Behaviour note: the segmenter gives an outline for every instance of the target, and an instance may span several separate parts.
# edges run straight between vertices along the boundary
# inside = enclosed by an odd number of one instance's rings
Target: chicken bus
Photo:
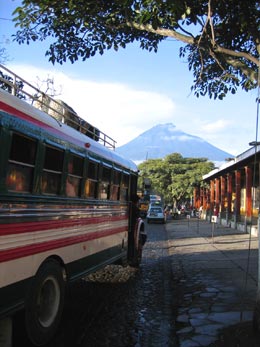
[[[94,127],[86,127],[87,123],[75,114],[72,109],[65,109],[64,103],[52,108],[52,116],[48,110],[50,103],[47,96],[37,89],[32,93],[32,86],[21,78],[4,67],[0,65],[0,144],[0,319],[10,317],[19,310],[24,310],[25,325],[29,339],[36,345],[41,346],[53,338],[61,319],[68,284],[112,263],[137,265],[141,262],[144,228],[144,222],[139,218],[131,218],[132,203],[131,198],[137,190],[138,169],[134,163],[118,155],[114,149],[115,141]],[[54,116],[59,108],[63,110],[60,117]],[[39,100],[46,101],[40,110]],[[52,105],[56,101],[51,99]]]

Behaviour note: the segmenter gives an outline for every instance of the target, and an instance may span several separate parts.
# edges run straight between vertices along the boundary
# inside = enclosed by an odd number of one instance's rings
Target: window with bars
[[[33,178],[35,166],[37,143],[37,141],[17,133],[13,133],[8,163],[6,181],[6,186],[9,191],[13,191],[21,193],[28,193],[32,192],[33,186]]]
[[[57,195],[60,193],[61,185],[61,181],[63,166],[64,155],[64,151],[50,146],[46,146],[45,153],[41,186],[41,190],[43,194]]]

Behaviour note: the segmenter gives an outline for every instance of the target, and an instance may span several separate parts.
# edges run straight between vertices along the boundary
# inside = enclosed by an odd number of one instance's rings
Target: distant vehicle
[[[163,208],[160,206],[151,206],[148,211],[147,214],[147,223],[153,222],[157,222],[166,223],[166,214],[164,212]]]
[[[158,195],[150,195],[150,203],[153,202],[157,201],[161,201],[161,197]]]
[[[156,201],[150,202],[149,207],[159,207],[157,206],[163,207],[162,204],[162,202],[158,200],[159,201]]]
[[[148,209],[149,207],[149,203],[150,202],[141,200],[139,203],[140,217],[142,218],[146,218]]]

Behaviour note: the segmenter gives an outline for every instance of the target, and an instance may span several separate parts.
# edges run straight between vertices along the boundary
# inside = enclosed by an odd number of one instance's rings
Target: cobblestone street
[[[175,307],[174,302],[175,297],[171,273],[172,269],[170,259],[168,255],[168,241],[164,224],[150,224],[146,228],[149,237],[144,248],[142,263],[139,270],[128,267],[124,268],[116,266],[110,266],[105,269],[72,286],[70,290],[67,306],[62,326],[58,335],[47,347],[72,347],[76,346],[85,347],[139,347],[178,346],[174,334]],[[27,347],[31,346],[24,335],[22,325],[22,317],[17,318],[14,325],[15,331],[13,347],[22,346],[21,340]]]
[[[259,337],[253,330],[253,312],[255,307],[257,288],[258,264],[258,239],[244,232],[194,218],[192,219],[180,219],[166,225],[169,239],[169,256],[172,261],[175,288],[179,294],[178,301],[178,312],[175,325],[180,347],[198,347],[207,346],[215,347],[219,346],[232,347],[255,347],[260,345]]]

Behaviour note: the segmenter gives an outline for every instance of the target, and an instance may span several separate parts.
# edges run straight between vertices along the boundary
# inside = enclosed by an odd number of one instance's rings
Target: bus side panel
[[[70,263],[64,264],[66,270],[68,283],[69,282],[76,280],[85,276],[90,273],[102,268],[106,265],[113,263],[120,258],[126,255],[126,250],[122,249],[121,245],[115,246],[82,258],[80,260],[76,260]],[[18,281],[17,281],[12,284],[0,288],[0,317],[11,315],[24,307],[24,301],[33,277]],[[49,257],[62,257],[62,250],[55,250],[53,254],[45,253],[38,257],[39,264]],[[10,268],[18,268],[17,263],[18,262],[0,263],[0,273],[3,273],[3,267]],[[29,264],[33,262],[35,263],[35,255],[27,259],[23,259],[24,264],[28,263],[27,268],[29,268]],[[69,247],[65,252],[73,252],[76,250]],[[86,246],[82,245],[80,246],[84,247]]]
[[[77,261],[67,264],[67,270],[70,281],[74,281],[102,268],[107,265],[115,262],[119,259],[126,256],[127,253],[125,249],[124,250],[119,246],[111,248],[98,253],[96,253],[88,257],[83,258],[79,261]]]
[[[105,254],[107,258],[100,256],[100,263],[110,263],[122,256],[127,247],[128,217],[126,211],[107,207],[104,209],[94,209],[89,208],[77,210],[78,209],[58,209],[56,206],[51,213],[55,216],[50,220],[48,216],[44,217],[44,208],[40,211],[41,218],[37,220],[34,214],[33,218],[25,216],[25,221],[13,222],[22,217],[15,218],[15,214],[9,214],[5,216],[5,221],[9,221],[9,223],[0,224],[0,287],[2,287],[28,278],[34,276],[42,262],[47,258],[54,256],[59,258],[64,265],[79,261],[79,273],[88,272],[88,268],[84,271],[83,267],[86,259],[96,254]]]

